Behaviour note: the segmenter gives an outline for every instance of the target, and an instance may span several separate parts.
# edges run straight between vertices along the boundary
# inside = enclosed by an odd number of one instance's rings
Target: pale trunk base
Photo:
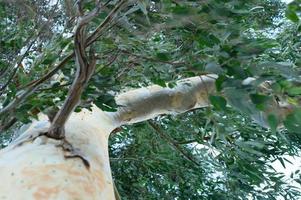
[[[45,118],[35,122],[14,142],[0,152],[0,175],[1,179],[0,188],[0,199],[17,200],[33,199],[34,200],[56,200],[60,199],[65,200],[102,200],[109,200],[114,199],[114,193],[108,154],[108,138],[109,134],[113,129],[111,118],[105,113],[94,107],[92,112],[86,110],[79,113],[75,113],[71,116],[66,125],[66,139],[82,157],[65,158],[69,155],[60,145],[61,141],[50,139],[44,136],[33,139],[29,138],[31,135],[35,136],[37,133],[46,131],[49,126],[49,122]]]

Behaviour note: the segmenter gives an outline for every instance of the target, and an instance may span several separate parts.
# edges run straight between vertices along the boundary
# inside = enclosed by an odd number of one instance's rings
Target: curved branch
[[[208,98],[208,95],[215,91],[215,80],[218,75],[210,74],[189,78],[178,81],[176,86],[173,88],[163,87],[155,85],[126,92],[116,97],[116,102],[120,107],[116,113],[111,113],[117,127],[121,125],[139,122],[149,119],[162,114],[171,114],[182,113],[197,108],[206,107],[210,105]]]
[[[209,97],[212,94],[216,91],[215,82],[218,76],[215,74],[208,74],[189,78],[178,81],[176,86],[173,88],[163,87],[156,85],[137,89],[126,92],[119,95],[115,98],[117,105],[120,105],[116,113],[107,113],[112,117],[115,128],[125,124],[129,124],[148,120],[162,114],[176,114],[204,107],[210,106]],[[269,128],[269,124],[267,119],[269,115],[275,115],[281,119],[283,119],[293,111],[292,106],[286,102],[281,103],[271,100],[267,109],[263,111],[258,110],[258,114],[249,116],[259,125],[266,128]],[[259,87],[266,91],[264,84]]]
[[[74,40],[75,48],[75,53],[76,63],[77,67],[76,76],[69,91],[68,95],[62,107],[59,111],[55,116],[49,129],[48,136],[58,139],[64,138],[65,134],[64,130],[64,126],[67,120],[73,111],[76,107],[80,100],[81,95],[83,91],[94,72],[96,63],[94,56],[89,63],[88,57],[85,51],[86,46],[85,27],[98,13],[100,9],[100,4],[98,4],[95,9],[87,14],[80,17],[76,28]],[[81,6],[81,1],[79,1],[78,6],[79,13],[82,13]],[[92,51],[91,56],[95,55]]]
[[[116,15],[128,1],[129,0],[121,0],[112,10],[107,16],[104,20],[93,32],[87,39],[87,44],[85,45],[89,46],[90,45],[98,39],[106,27],[106,25],[110,23],[114,18]]]
[[[44,82],[50,78],[66,64],[70,59],[74,57],[75,53],[73,52],[68,55],[50,71],[42,77],[40,79],[33,81],[21,88],[26,90],[22,92],[21,91],[21,95],[17,96],[11,103],[4,108],[0,110],[0,116],[10,111],[15,108],[20,103],[24,102],[28,96],[29,96],[37,89],[40,84]],[[110,22],[114,19],[114,17],[119,11],[122,7],[127,1],[128,0],[124,0],[117,4],[114,8],[108,15],[105,19],[98,27],[87,39],[85,43],[85,48],[89,46],[95,42],[101,35],[102,33]],[[108,0],[108,2],[104,4],[104,6],[109,2]]]

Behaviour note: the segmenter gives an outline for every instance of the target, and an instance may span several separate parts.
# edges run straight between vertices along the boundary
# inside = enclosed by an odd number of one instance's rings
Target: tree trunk
[[[92,111],[83,110],[79,113],[73,113],[68,120],[65,126],[65,131],[66,141],[52,139],[42,134],[48,131],[50,124],[46,116],[41,114],[38,121],[34,121],[28,129],[18,138],[7,147],[0,152],[0,176],[1,180],[0,189],[0,199],[18,200],[29,199],[42,200],[53,199],[76,200],[102,199],[106,200],[115,199],[114,194],[113,184],[109,162],[108,147],[108,139],[111,132],[116,128],[124,124],[128,124],[146,120],[161,114],[175,114],[187,111],[192,109],[209,106],[208,95],[215,91],[215,83],[216,75],[204,75],[204,76],[189,78],[178,82],[176,87],[172,88],[163,88],[159,86],[152,86],[138,89],[127,92],[116,97],[116,102],[120,106],[117,112],[110,113],[101,111],[94,105]]]
[[[109,163],[108,146],[108,138],[110,133],[114,128],[112,125],[112,119],[105,113],[95,107],[92,112],[85,110],[80,113],[73,113],[65,125],[66,140],[72,145],[72,149],[61,145],[62,141],[49,138],[45,136],[37,136],[41,133],[47,131],[50,125],[48,119],[44,116],[40,117],[39,121],[33,122],[29,128],[15,141],[0,152],[0,176],[2,181],[0,185],[0,199],[15,200],[22,200],[26,199],[43,200],[51,199],[74,200],[92,199],[95,200],[102,199],[107,200],[114,199],[113,185]]]

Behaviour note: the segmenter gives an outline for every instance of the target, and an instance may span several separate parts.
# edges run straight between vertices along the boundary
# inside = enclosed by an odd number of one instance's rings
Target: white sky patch
[[[296,170],[300,170],[301,168],[301,158],[296,156],[294,157],[288,155],[283,157],[285,158],[291,162],[291,163],[284,161],[285,167],[285,169],[282,165],[279,160],[276,161],[272,163],[272,165],[278,172],[282,172],[283,173],[287,176],[290,176],[291,172],[295,172]]]
[[[282,2],[287,3],[287,4],[292,2],[294,0],[281,0]]]
[[[296,174],[295,174],[293,178],[291,178],[291,174],[297,171],[297,170],[301,170],[301,157],[295,156],[283,155],[285,156],[282,156],[284,162],[285,168],[278,159],[272,163],[271,164],[277,173],[282,173],[286,176],[284,178],[286,183],[291,186],[298,187],[301,191],[301,185],[292,179],[298,178],[300,173]],[[187,146],[189,146],[198,149],[198,150],[205,149],[207,150],[209,154],[213,155],[215,157],[219,155],[220,153],[218,149],[205,145],[196,143],[192,143]],[[223,173],[217,172],[213,176],[218,177],[222,176],[222,174]],[[281,196],[277,197],[277,200],[286,200],[282,198]],[[248,200],[249,200],[253,199],[251,197],[247,197]],[[287,159],[288,161],[284,160]],[[265,185],[261,186],[264,187],[264,186]]]
[[[284,167],[280,162],[281,161],[277,160],[276,161],[272,163],[273,168],[278,172],[280,172],[284,174],[288,184],[292,186],[294,186],[300,189],[301,191],[301,185],[292,179],[295,178],[299,178],[296,175],[292,178],[290,177],[292,173],[296,172],[296,170],[301,170],[301,157],[294,156],[292,156],[287,155],[282,157],[290,161],[291,163],[288,162],[284,160],[285,168]],[[283,199],[279,197],[279,200],[281,200]]]
[[[49,5],[52,6],[56,5],[57,4],[59,0],[50,0]]]

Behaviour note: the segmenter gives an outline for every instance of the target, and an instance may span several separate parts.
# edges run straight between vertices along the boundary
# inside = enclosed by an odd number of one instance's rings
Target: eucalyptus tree
[[[182,1],[172,0],[137,0],[87,1],[58,0],[26,1],[4,0],[0,2],[1,29],[0,58],[0,127],[3,146],[13,139],[14,141],[0,153],[1,177],[6,181],[1,184],[1,197],[9,199],[33,198],[38,199],[98,198],[109,199],[120,196],[124,199],[275,199],[281,196],[286,199],[298,199],[300,192],[291,182],[301,183],[299,171],[295,172],[288,178],[274,170],[271,163],[277,160],[285,167],[285,155],[296,156],[300,150],[301,115],[300,104],[300,1],[296,0],[287,5],[277,0],[253,0],[249,1],[229,0]],[[113,195],[113,184],[109,162],[109,158],[116,187]],[[109,134],[109,156],[107,146]]]

